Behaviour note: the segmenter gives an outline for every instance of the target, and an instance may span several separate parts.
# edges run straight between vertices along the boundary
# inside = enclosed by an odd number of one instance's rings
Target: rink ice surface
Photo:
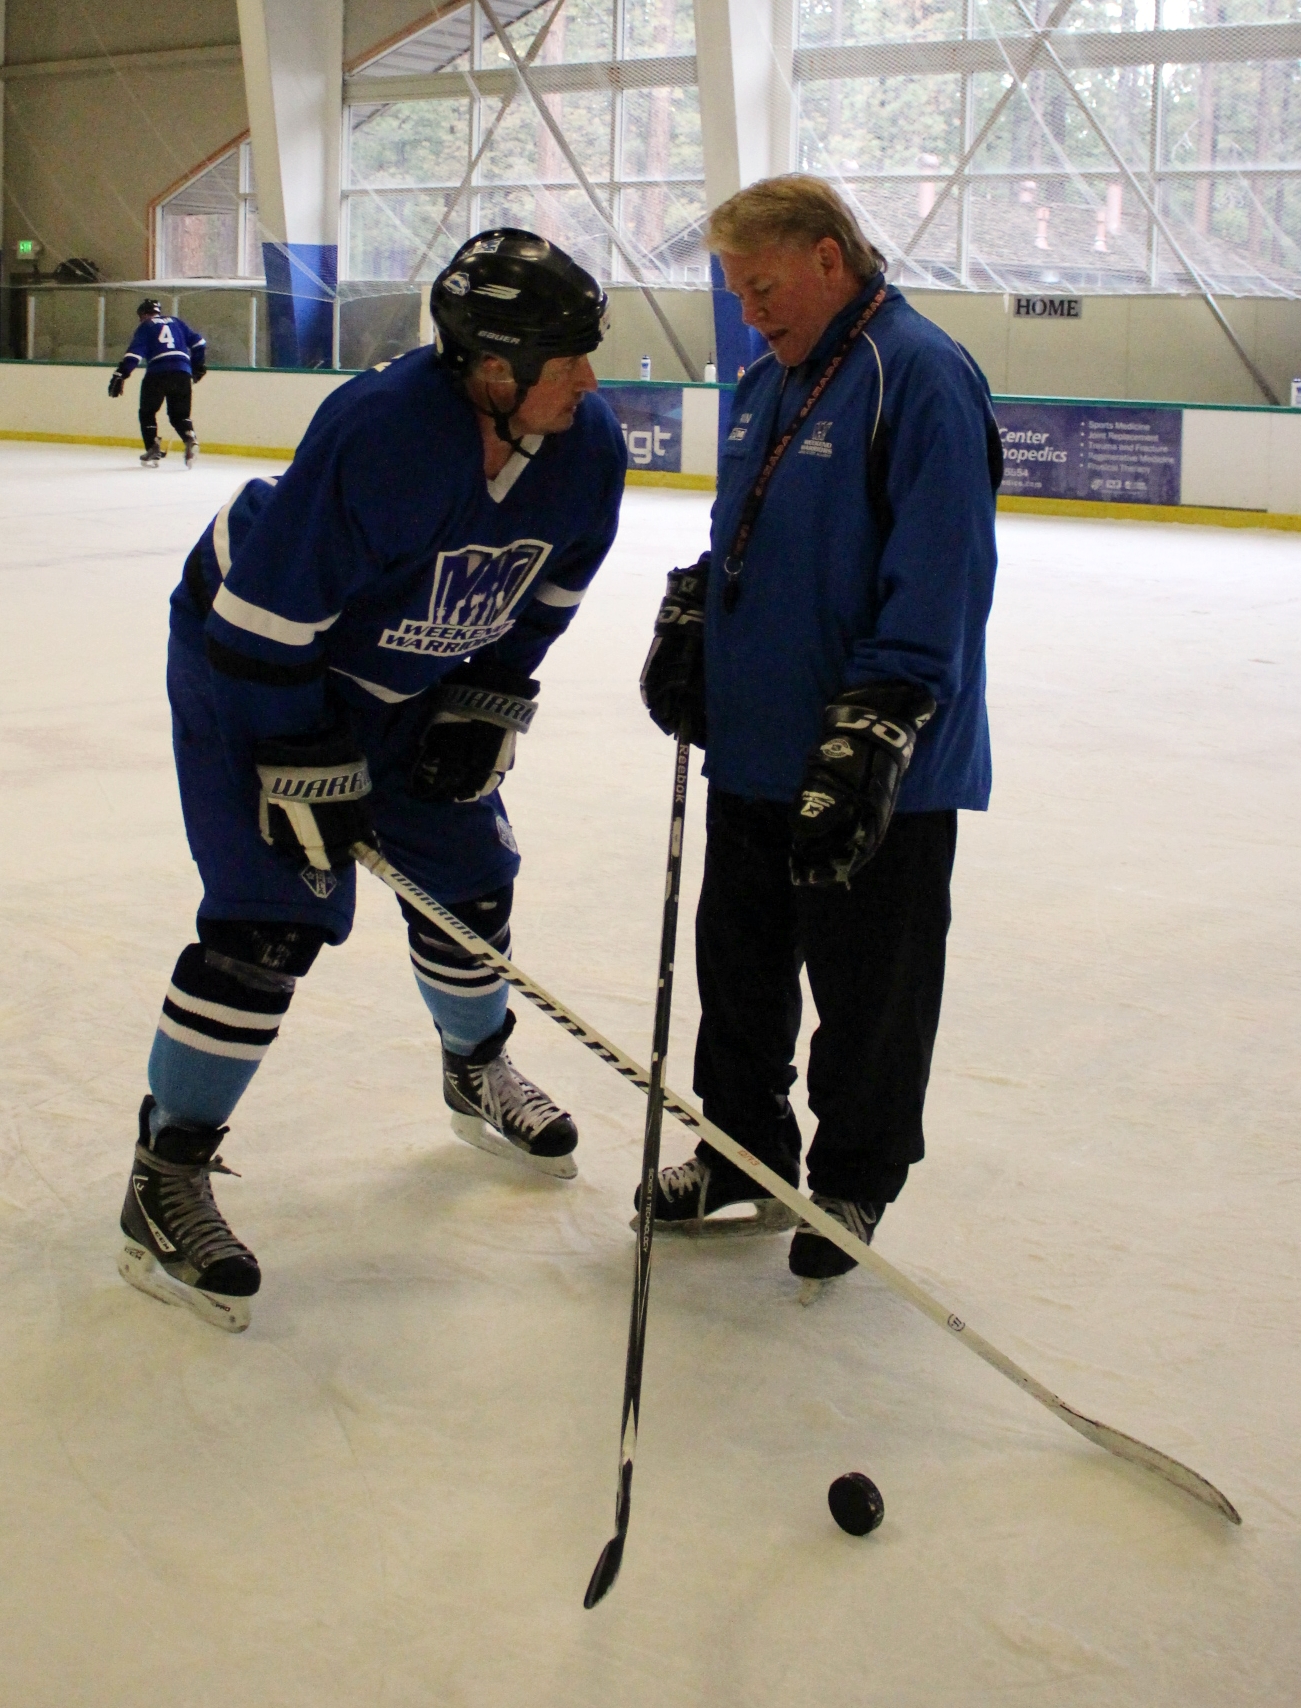
[[[266,1272],[250,1332],[228,1338],[125,1287],[115,1275],[116,1228],[156,1010],[199,896],[174,789],[163,678],[168,596],[190,543],[239,479],[269,467],[219,458],[146,475],[124,450],[0,446],[4,985],[0,1143],[0,1703],[10,1708],[109,1708],[168,1700],[193,1708],[801,1708],[1287,1704],[1301,1697],[1297,1067],[1298,689],[1301,685],[1301,537],[1006,517],[990,658],[996,784],[992,813],[961,820],[949,978],[928,1112],[928,1157],[884,1222],[878,1249],[1075,1406],[1189,1461],[1238,1502],[1242,1530],[1083,1441],[876,1283],[857,1275],[801,1310],[781,1240],[657,1244],[631,1538],[618,1587],[590,1614],[581,1593],[611,1524],[643,1100],[523,1002],[514,1056],[580,1119],[580,1178],[566,1186],[457,1144],[441,1104],[437,1054],[391,896],[364,876],[354,937],[321,957],[233,1124],[217,1197]],[[506,796],[525,856],[514,925],[518,962],[637,1056],[648,1052],[672,753],[643,716],[635,683],[665,569],[706,542],[706,497],[632,491],[618,543],[570,634],[544,666],[545,693]],[[687,1093],[695,1012],[689,921],[699,880],[704,790],[693,780],[670,1082]],[[830,1478],[857,1467],[879,1482],[887,1518],[869,1540],[841,1535],[825,1508]],[[688,1155],[687,1135],[666,1123],[665,1160]]]

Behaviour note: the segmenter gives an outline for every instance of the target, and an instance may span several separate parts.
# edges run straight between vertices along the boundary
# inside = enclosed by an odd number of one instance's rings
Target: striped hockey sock
[[[508,1002],[508,987],[492,969],[479,966],[458,946],[425,921],[408,921],[411,960],[418,987],[447,1048],[461,1055],[470,1055],[478,1043],[498,1032],[505,1020]],[[484,939],[503,954],[510,954],[510,920]],[[467,920],[472,929],[478,929],[471,911]]]
[[[262,970],[194,943],[182,951],[166,994],[149,1062],[148,1080],[157,1105],[152,1122],[154,1132],[171,1121],[217,1127],[227,1120],[273,1041],[290,1002],[296,980],[292,976]]]

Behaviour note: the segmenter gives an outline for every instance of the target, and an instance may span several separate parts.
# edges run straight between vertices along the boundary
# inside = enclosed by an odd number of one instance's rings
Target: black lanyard
[[[731,547],[723,562],[724,576],[723,607],[728,613],[734,610],[741,591],[740,578],[744,563],[744,554],[772,477],[784,454],[836,374],[854,344],[886,297],[886,289],[883,284],[833,353],[825,369],[785,433],[770,448],[759,476],[744,505]],[[780,405],[780,396],[776,405],[772,432],[776,434]]]

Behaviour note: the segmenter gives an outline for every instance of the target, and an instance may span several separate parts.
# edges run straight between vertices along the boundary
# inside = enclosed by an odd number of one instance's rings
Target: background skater
[[[808,1184],[816,1202],[865,1241],[923,1153],[922,1111],[940,1010],[957,808],[984,809],[991,789],[983,643],[995,576],[994,497],[1002,461],[986,380],[966,352],[885,283],[883,262],[829,184],[793,175],[751,185],[713,212],[706,234],[745,318],[771,345],[739,383],[722,452],[710,550],[693,569],[672,572],[643,677],[643,695],[657,725],[704,745],[709,788],[705,869],[696,923],[701,1006],[694,1081],[708,1117],[793,1184],[800,1178],[801,1135],[787,1098],[801,1013],[800,966],[806,967],[819,1021],[810,1052],[808,1098],[819,1125],[808,1155]],[[656,1225],[705,1231],[714,1212],[741,1201],[755,1204],[753,1228],[790,1226],[789,1214],[704,1142],[690,1161],[660,1173]],[[790,1249],[792,1271],[819,1280],[854,1267],[839,1249],[801,1223]]]
[[[145,299],[137,308],[139,324],[127,351],[109,381],[108,393],[113,399],[122,396],[125,382],[138,365],[144,364],[139,407],[140,428],[145,449],[140,461],[147,467],[157,468],[166,454],[157,435],[158,410],[165,402],[169,423],[184,444],[186,467],[192,466],[200,449],[191,419],[192,385],[203,379],[206,372],[206,339],[177,317],[165,315],[158,299]]]
[[[261,1271],[216,1208],[209,1180],[228,1118],[274,1039],[295,987],[324,945],[345,940],[356,900],[351,844],[374,837],[406,873],[505,952],[519,855],[498,789],[535,710],[537,664],[568,625],[615,536],[627,453],[587,359],[602,337],[606,299],[595,281],[559,250],[528,232],[496,229],[466,243],[432,287],[441,350],[421,349],[339,387],[319,409],[284,476],[247,482],[203,534],[173,595],[168,674],[179,785],[189,841],[205,887],[194,941],[178,957],[154,1041],[124,1213],[121,1273],[138,1288],[231,1330],[246,1327]],[[513,1025],[504,984],[404,904],[414,976],[442,1040],[445,1098],[458,1136],[557,1176],[573,1177],[577,1134],[571,1118],[513,1067],[505,1047]]]

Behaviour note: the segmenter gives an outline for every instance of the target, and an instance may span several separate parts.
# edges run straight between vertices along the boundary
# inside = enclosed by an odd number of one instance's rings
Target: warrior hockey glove
[[[641,695],[654,723],[668,735],[683,735],[703,749],[706,737],[704,657],[704,616],[709,554],[705,552],[693,567],[669,571],[666,591],[655,622],[653,637],[640,679]]]
[[[263,740],[255,745],[254,755],[261,784],[259,827],[263,840],[283,856],[300,866],[305,855],[310,866],[322,871],[345,869],[352,861],[351,846],[355,841],[375,841],[367,799],[372,786],[365,758],[351,734],[338,730]]]
[[[910,763],[918,733],[936,712],[935,701],[922,690],[902,682],[885,682],[843,692],[823,710],[823,738],[807,759],[804,780],[793,808],[791,875],[796,886],[821,886],[848,881],[873,858],[886,833],[904,775]]]
[[[535,713],[539,682],[488,661],[477,661],[454,672],[434,690],[434,710],[420,735],[409,787],[417,799],[428,802],[470,802],[495,792],[514,763],[516,738],[528,731]]]
[[[108,394],[110,398],[119,398],[123,393],[126,375],[120,369],[116,369],[111,376],[108,385]]]

